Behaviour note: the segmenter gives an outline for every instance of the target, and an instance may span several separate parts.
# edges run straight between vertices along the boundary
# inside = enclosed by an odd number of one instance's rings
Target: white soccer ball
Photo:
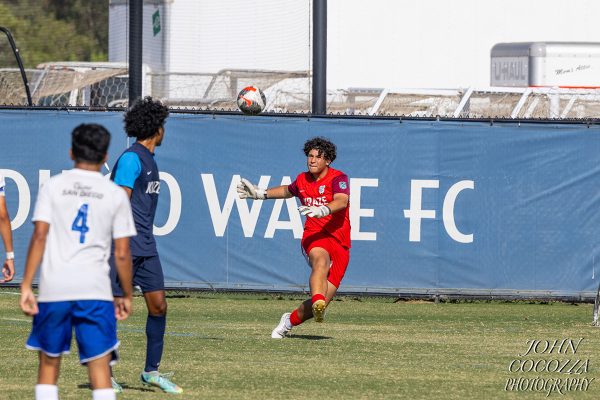
[[[262,112],[266,105],[266,98],[263,92],[258,88],[254,86],[247,86],[240,91],[237,98],[237,104],[239,108],[244,114],[251,115],[256,115]]]

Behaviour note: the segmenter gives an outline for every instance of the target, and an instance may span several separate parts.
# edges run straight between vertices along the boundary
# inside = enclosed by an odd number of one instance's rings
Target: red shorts
[[[331,262],[329,273],[327,278],[329,282],[337,288],[339,288],[342,279],[346,271],[349,261],[350,250],[344,247],[333,237],[325,234],[315,233],[302,239],[302,249],[308,261],[308,255],[313,248],[317,247],[322,248],[328,252]]]

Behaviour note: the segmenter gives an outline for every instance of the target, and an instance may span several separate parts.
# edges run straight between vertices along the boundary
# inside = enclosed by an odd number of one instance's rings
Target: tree
[[[0,4],[0,24],[11,31],[19,49],[24,65],[28,68],[32,68],[43,62],[58,61],[106,61],[108,53],[108,0],[7,0]],[[0,44],[0,66],[14,66],[14,58],[11,54],[7,57],[4,44]]]
[[[109,0],[96,1],[92,0],[44,0],[45,8],[49,11],[54,13],[56,19],[73,22],[77,32],[80,35],[91,37],[97,47],[99,53],[106,55],[108,52],[108,24]]]

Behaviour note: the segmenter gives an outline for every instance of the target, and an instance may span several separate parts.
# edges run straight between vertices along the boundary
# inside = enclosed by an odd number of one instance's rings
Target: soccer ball
[[[247,86],[240,91],[237,98],[237,104],[239,108],[244,114],[251,115],[256,115],[260,113],[264,110],[266,103],[266,98],[263,92],[258,88],[254,86]]]

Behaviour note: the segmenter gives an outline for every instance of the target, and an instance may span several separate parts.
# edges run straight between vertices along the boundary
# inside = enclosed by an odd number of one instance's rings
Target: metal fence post
[[[129,17],[129,104],[131,105],[134,101],[142,96],[142,69],[143,47],[143,0],[130,0]]]
[[[326,76],[327,70],[326,66],[327,56],[327,0],[313,0],[313,65],[312,88],[312,115],[326,115],[326,99],[327,95]]]

